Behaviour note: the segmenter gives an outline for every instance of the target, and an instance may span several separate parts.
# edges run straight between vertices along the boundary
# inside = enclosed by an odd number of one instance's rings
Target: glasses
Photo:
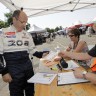
[[[18,20],[21,24],[27,23],[27,22],[19,20],[19,19],[15,17],[17,21]]]
[[[69,35],[69,37],[72,37],[76,35],[74,35]]]

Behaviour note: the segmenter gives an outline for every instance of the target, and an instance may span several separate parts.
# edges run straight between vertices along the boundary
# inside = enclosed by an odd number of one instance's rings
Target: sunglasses
[[[67,35],[70,37],[76,36],[74,35]]]

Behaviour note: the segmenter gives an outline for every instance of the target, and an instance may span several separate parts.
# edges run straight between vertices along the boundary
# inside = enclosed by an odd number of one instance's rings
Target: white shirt
[[[27,52],[32,54],[34,52],[32,52],[35,47],[31,34],[28,33],[24,30],[20,32],[16,32],[16,30],[14,26],[13,25],[7,28],[3,28],[1,33],[0,34],[0,54],[4,54],[2,53],[7,52],[22,51],[29,51]]]

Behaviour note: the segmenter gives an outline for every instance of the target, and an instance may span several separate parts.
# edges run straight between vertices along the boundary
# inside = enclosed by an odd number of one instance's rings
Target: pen
[[[72,71],[75,71],[73,68]]]
[[[50,68],[51,70],[55,71],[59,70],[56,68]]]
[[[59,70],[62,71],[62,67],[58,64],[56,65]]]
[[[42,75],[45,77],[52,77],[54,75],[47,74]]]

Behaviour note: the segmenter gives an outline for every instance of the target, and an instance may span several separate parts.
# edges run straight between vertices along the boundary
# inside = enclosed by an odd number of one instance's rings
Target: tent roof
[[[96,17],[91,21],[94,23],[96,23]]]
[[[33,33],[37,33],[46,32],[46,30],[38,27],[39,26],[33,25],[28,31],[28,32]]]
[[[14,11],[14,10],[23,8],[25,12],[26,12],[29,17],[32,16],[32,17],[35,16],[39,16],[47,14],[55,13],[60,12],[70,11],[73,12],[75,10],[83,9],[94,8],[96,7],[96,0],[38,0],[40,1],[36,0],[0,0],[1,3],[3,4],[12,11]]]
[[[81,25],[82,24],[81,21],[77,21],[72,24],[76,25]]]

